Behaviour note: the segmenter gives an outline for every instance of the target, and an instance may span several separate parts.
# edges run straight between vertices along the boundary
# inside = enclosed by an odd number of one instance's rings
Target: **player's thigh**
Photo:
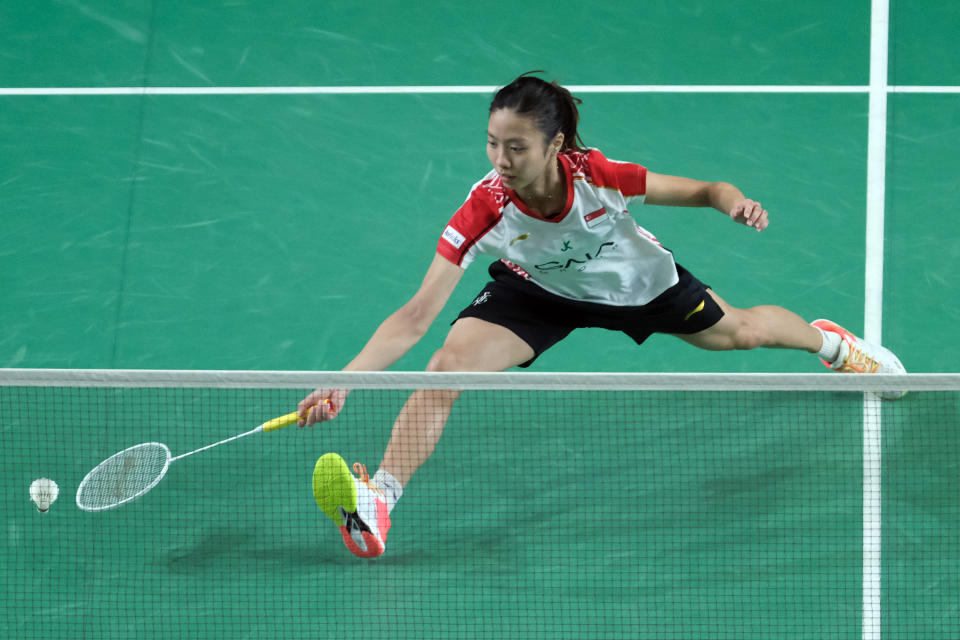
[[[707,289],[707,291],[724,313],[717,323],[708,328],[693,334],[671,334],[697,347],[710,350],[726,350],[738,348],[746,321],[744,310],[733,307],[721,298],[711,289]]]
[[[453,325],[441,349],[434,354],[428,366],[428,370],[437,371],[500,371],[523,363],[533,358],[535,354],[530,345],[506,327],[473,317],[465,317],[457,320]]]

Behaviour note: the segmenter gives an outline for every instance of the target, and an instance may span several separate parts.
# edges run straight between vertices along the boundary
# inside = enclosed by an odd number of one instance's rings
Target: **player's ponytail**
[[[569,90],[561,86],[555,81],[549,83],[531,75],[543,71],[531,71],[522,75],[496,93],[490,105],[490,113],[502,109],[511,109],[519,115],[530,117],[549,143],[559,132],[564,134],[562,150],[586,151],[577,130],[579,121],[578,106],[582,101],[572,95]]]

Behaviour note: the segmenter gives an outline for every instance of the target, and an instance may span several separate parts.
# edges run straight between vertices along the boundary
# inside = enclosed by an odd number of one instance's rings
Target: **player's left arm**
[[[655,205],[706,207],[712,207],[729,216],[735,221],[761,231],[769,225],[768,213],[760,203],[748,198],[734,185],[724,182],[708,182],[682,177],[659,174],[648,171],[646,178],[646,188],[645,203]]]

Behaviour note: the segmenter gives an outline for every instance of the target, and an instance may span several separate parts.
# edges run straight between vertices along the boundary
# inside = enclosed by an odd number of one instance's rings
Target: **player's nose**
[[[511,165],[509,161],[509,158],[506,154],[502,149],[498,149],[494,161],[494,165],[498,171],[502,173],[509,169]]]

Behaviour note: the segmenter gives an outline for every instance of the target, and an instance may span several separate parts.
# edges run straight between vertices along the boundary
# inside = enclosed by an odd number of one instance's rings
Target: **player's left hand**
[[[763,230],[769,225],[768,213],[759,202],[754,201],[748,198],[744,198],[736,203],[731,209],[728,215],[735,221],[750,227],[755,228],[758,232]]]

